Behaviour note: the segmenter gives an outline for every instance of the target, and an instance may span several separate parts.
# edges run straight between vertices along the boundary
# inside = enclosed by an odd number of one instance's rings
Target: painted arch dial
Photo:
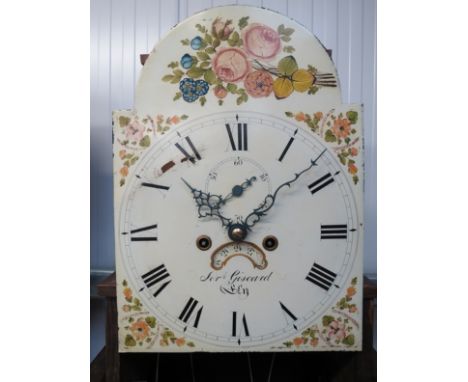
[[[165,135],[142,157],[131,178],[123,198],[119,222],[120,231],[119,242],[124,266],[134,291],[138,291],[144,305],[162,322],[199,342],[224,348],[254,348],[290,337],[315,321],[333,304],[346,287],[357,251],[361,229],[352,187],[333,154],[313,135],[284,120],[253,112],[225,112],[204,117],[185,124]],[[247,228],[243,240],[231,240],[229,228],[242,223],[267,201],[269,195],[275,195],[274,203],[265,213],[254,217],[254,223]],[[214,201],[209,209],[195,196],[208,196]]]

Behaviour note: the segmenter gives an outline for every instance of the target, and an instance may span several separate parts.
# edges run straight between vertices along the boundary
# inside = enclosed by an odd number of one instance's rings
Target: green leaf
[[[182,77],[184,74],[184,72],[183,71],[179,69],[175,69],[173,72],[174,75],[178,77]]]
[[[236,104],[239,105],[243,102],[243,98],[244,97],[240,96],[236,99]]]
[[[351,334],[349,335],[343,339],[342,343],[346,345],[350,346],[354,345],[355,341],[355,338],[353,334]]]
[[[212,64],[208,61],[204,61],[200,64],[200,68],[204,69],[208,69],[211,65]]]
[[[293,117],[293,113],[288,111],[289,112],[285,112],[285,115],[289,117]]]
[[[359,180],[358,176],[356,175],[354,175],[352,179],[353,179],[354,184],[357,184]]]
[[[226,87],[229,92],[234,93],[237,89],[237,85],[232,83],[228,83]]]
[[[121,178],[123,179],[120,179],[120,184],[119,182],[121,188],[125,183],[125,178]]]
[[[149,316],[145,318],[145,322],[152,328],[155,328],[156,322],[156,321],[155,317],[151,316]]]
[[[204,74],[205,70],[201,68],[197,67],[192,67],[192,68],[188,70],[186,74],[191,78],[199,78]]]
[[[355,277],[351,280],[351,284],[353,285],[356,285],[357,283],[357,277]]]
[[[281,35],[281,40],[285,42],[288,42],[292,39],[288,36],[284,35],[282,37]]]
[[[192,342],[190,341],[185,344],[190,347],[195,347],[195,344]]]
[[[248,22],[249,16],[245,16],[245,17],[240,18],[238,24],[239,28],[242,29],[248,25]]]
[[[312,94],[318,93],[316,92],[320,89],[316,86],[312,86],[309,91],[310,91],[311,95]]]
[[[130,119],[129,117],[121,116],[119,118],[119,123],[120,127],[124,127],[128,125],[130,123]]]
[[[278,66],[278,70],[280,74],[287,76],[291,76],[294,72],[298,70],[298,66],[296,61],[294,57],[290,55],[283,58],[279,61]]]
[[[284,345],[289,348],[293,345],[293,343],[289,341],[285,342],[284,341]]]
[[[124,341],[125,346],[130,346],[128,347],[136,346],[136,342],[134,338],[129,334],[128,333],[125,339],[125,343]]]
[[[287,35],[288,36],[292,35],[293,34],[295,30],[292,28],[286,28],[283,30],[283,34]]]
[[[325,141],[328,142],[336,142],[336,138],[332,132],[331,130],[327,130],[325,134]]]
[[[217,78],[213,70],[209,69],[205,71],[204,76],[204,80],[210,84],[214,84],[216,82]]]
[[[173,75],[166,75],[162,77],[162,80],[166,82],[171,81],[175,78],[174,77]]]
[[[342,165],[346,165],[346,158],[342,155],[341,154],[339,155],[338,156]],[[327,140],[326,137],[325,139]]]
[[[215,53],[215,48],[211,47],[207,47],[205,50],[206,53],[211,54]]]
[[[182,40],[181,41],[182,45],[188,46],[190,44],[190,40],[187,38]]]
[[[209,54],[206,54],[208,53],[201,51],[199,51],[196,53],[199,59],[205,61],[209,60],[210,58]]]
[[[218,101],[218,105],[221,106],[223,105],[223,100],[219,99]]]
[[[219,39],[215,38],[213,41],[212,46],[214,49],[218,47],[220,44],[221,43]]]
[[[171,62],[169,65],[168,63],[168,67],[173,69],[177,67],[178,67],[179,63],[176,61]]]
[[[184,114],[179,117],[183,120],[186,120],[188,117],[189,116]]]
[[[206,102],[206,97],[204,96],[200,97],[199,99],[201,106],[205,106],[204,105]]]
[[[351,123],[351,124],[355,124],[357,122],[358,118],[358,112],[354,111],[349,111],[345,113],[347,117]]]
[[[213,40],[213,37],[208,33],[207,32],[205,36],[205,40],[208,44],[212,44]]]
[[[127,286],[128,284],[126,280],[123,280],[122,284],[123,286]]]
[[[182,97],[182,93],[181,92],[177,92],[174,97],[173,100],[175,101],[181,98]]]
[[[284,46],[283,51],[287,53],[293,53],[295,50],[296,49],[292,46]]]
[[[332,316],[326,315],[322,317],[322,322],[323,326],[328,326],[331,322],[335,320],[336,319]]]
[[[277,30],[279,34],[284,34],[285,27],[284,24],[282,24],[278,26]]]
[[[149,136],[147,135],[145,136],[140,140],[139,145],[142,147],[149,147],[151,142]]]
[[[235,31],[236,32],[233,32],[228,40],[228,44],[231,46],[236,46],[238,43],[240,39],[239,33]]]

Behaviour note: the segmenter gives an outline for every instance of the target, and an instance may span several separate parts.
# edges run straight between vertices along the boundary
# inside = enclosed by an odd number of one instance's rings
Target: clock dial
[[[357,254],[359,221],[356,202],[348,180],[334,154],[312,134],[284,120],[253,112],[223,112],[193,120],[164,135],[139,161],[123,195],[119,225],[121,234],[118,241],[124,266],[133,290],[139,290],[142,303],[165,325],[182,331],[197,341],[226,348],[251,348],[288,338],[319,318],[344,289]],[[295,180],[277,192],[274,205],[247,230],[245,239],[239,242],[232,241],[228,234],[228,225],[242,224],[251,213],[264,204],[281,184]],[[195,195],[209,195],[219,199],[207,199],[215,213],[201,218]]]

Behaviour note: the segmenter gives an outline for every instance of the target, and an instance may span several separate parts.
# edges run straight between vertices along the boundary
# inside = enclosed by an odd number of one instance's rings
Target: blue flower
[[[191,45],[192,49],[197,50],[201,48],[202,44],[202,38],[199,36],[195,36],[191,41]]]
[[[202,80],[198,80],[196,81],[190,78],[183,78],[179,84],[179,88],[182,93],[183,99],[187,102],[193,102],[197,100],[200,96],[204,96],[209,91],[209,85],[206,81]]]
[[[183,55],[180,61],[181,66],[185,69],[189,69],[193,64],[193,59],[191,55],[187,54]]]
[[[195,83],[195,93],[199,96],[203,96],[207,93],[209,89],[209,85],[206,81],[202,80],[197,80]]]

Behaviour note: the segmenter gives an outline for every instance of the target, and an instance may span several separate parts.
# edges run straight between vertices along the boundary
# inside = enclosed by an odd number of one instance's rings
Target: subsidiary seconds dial
[[[215,114],[189,122],[166,134],[141,158],[125,194],[119,223],[122,258],[134,290],[138,291],[144,304],[160,321],[180,330],[195,340],[215,345],[252,348],[284,338],[314,322],[329,306],[346,282],[355,257],[360,234],[357,210],[351,187],[333,153],[311,133],[283,120],[252,112],[236,113]],[[265,209],[258,221],[249,226],[247,237],[233,241],[227,228],[242,224],[249,215],[265,203],[265,196],[274,193],[282,184],[290,182],[280,190],[272,208]],[[309,168],[292,182],[294,175]]]

